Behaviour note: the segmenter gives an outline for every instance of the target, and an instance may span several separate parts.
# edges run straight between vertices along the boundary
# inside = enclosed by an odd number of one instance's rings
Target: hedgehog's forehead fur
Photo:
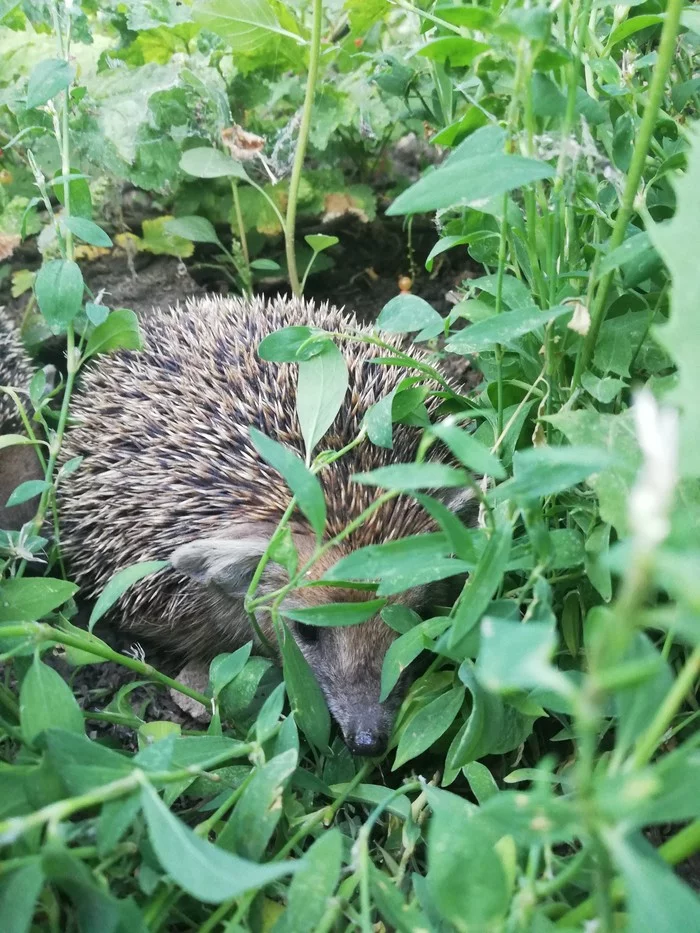
[[[217,528],[238,520],[278,521],[288,504],[291,493],[277,472],[260,459],[249,438],[250,425],[304,456],[304,446],[295,410],[297,366],[263,361],[256,352],[262,338],[284,326],[307,325],[338,333],[370,333],[372,329],[358,325],[355,317],[327,304],[278,297],[274,300],[211,297],[189,301],[186,306],[154,311],[143,321],[145,348],[139,352],[124,351],[101,359],[83,377],[71,411],[75,426],[67,433],[61,460],[85,455],[87,459],[63,494],[62,518],[69,528],[82,524],[81,550],[96,553],[107,544],[101,530],[122,548],[120,565],[156,554],[165,558],[180,542],[215,535]],[[393,450],[378,448],[367,440],[320,474],[328,508],[327,536],[336,535],[377,496],[376,489],[352,482],[351,475],[394,462],[413,461],[419,436],[417,429],[396,425]],[[391,391],[408,373],[401,367],[372,364],[369,360],[387,352],[363,342],[339,341],[349,372],[349,387],[342,410],[318,448],[340,449],[356,437],[367,408]],[[433,526],[422,508],[412,498],[400,497],[380,509],[352,538],[353,547],[416,533]]]
[[[17,329],[13,322],[1,308],[0,311],[0,386],[10,386],[20,391],[20,395],[26,392],[34,372],[34,368],[28,355],[25,350]],[[21,421],[14,402],[10,396],[5,393],[0,393],[0,433],[12,433],[21,428]]]

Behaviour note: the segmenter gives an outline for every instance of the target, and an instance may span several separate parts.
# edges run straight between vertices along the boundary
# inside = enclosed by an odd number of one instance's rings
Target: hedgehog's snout
[[[381,755],[387,750],[389,733],[381,726],[362,723],[345,734],[345,741],[353,755],[372,757]]]

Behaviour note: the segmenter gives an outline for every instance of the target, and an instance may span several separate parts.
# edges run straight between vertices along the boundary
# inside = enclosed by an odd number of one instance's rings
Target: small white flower
[[[650,552],[665,539],[670,529],[669,515],[678,478],[678,412],[672,408],[660,406],[649,389],[644,387],[636,396],[633,408],[637,437],[643,456],[643,464],[629,498],[629,516],[630,526],[640,549]]]
[[[574,302],[574,312],[571,319],[566,327],[585,337],[589,330],[591,322],[590,314],[586,305],[579,301]]]

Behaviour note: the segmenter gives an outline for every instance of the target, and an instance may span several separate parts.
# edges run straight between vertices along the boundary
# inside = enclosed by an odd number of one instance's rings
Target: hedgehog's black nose
[[[382,733],[359,729],[354,734],[347,736],[347,744],[353,755],[360,756],[372,757],[380,755],[386,750],[388,741],[388,736]]]

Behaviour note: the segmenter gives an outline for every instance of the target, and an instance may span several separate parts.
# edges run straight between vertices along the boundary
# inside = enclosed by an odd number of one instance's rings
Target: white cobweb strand
[[[629,498],[629,521],[638,549],[652,552],[667,536],[670,529],[670,513],[678,477],[678,412],[673,408],[660,406],[649,389],[645,388],[636,394],[633,410],[637,437],[643,458],[642,467]]]

